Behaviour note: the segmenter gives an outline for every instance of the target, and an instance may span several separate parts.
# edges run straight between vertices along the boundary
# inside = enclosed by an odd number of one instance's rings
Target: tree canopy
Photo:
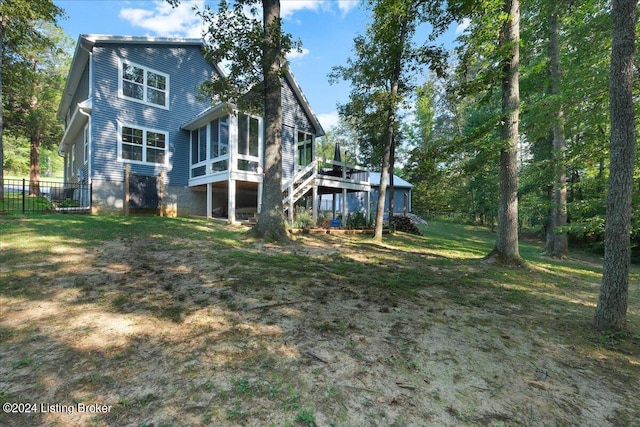
[[[10,130],[16,137],[21,135],[30,139],[31,135],[24,134],[28,131],[35,132],[23,123],[35,120],[37,115],[44,125],[38,130],[45,134],[50,133],[55,109],[49,110],[26,107],[24,100],[29,98],[32,102],[34,93],[42,93],[44,98],[52,96],[52,92],[45,91],[43,87],[37,88],[42,82],[39,78],[42,74],[38,68],[35,54],[45,56],[55,50],[56,42],[51,25],[63,16],[63,11],[50,0],[0,0],[0,67],[2,71],[0,78],[0,195],[2,198],[4,187],[4,150],[3,137],[5,129]]]

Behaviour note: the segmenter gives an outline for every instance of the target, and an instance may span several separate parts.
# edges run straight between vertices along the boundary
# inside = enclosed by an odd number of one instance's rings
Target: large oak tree
[[[286,54],[300,45],[282,31],[279,0],[238,0],[231,4],[223,0],[215,11],[208,8],[199,12],[207,26],[205,37],[207,41],[206,55],[215,64],[225,63],[230,71],[224,76],[213,76],[212,80],[202,85],[203,92],[216,102],[226,102],[237,106],[240,110],[263,114],[265,119],[264,142],[264,172],[261,210],[254,232],[258,237],[276,241],[288,238],[284,217],[282,199],[282,113],[281,86],[286,64]],[[260,5],[262,10],[262,25],[258,19]]]

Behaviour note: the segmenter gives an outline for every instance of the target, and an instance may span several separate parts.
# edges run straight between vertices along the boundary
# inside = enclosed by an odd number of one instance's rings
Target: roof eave
[[[62,139],[59,145],[58,152],[60,156],[64,155],[67,146],[72,145],[72,139],[80,130],[85,124],[87,122],[92,111],[92,99],[87,99],[76,106],[63,135]]]
[[[195,130],[203,126],[203,125],[216,118],[222,117],[224,115],[237,110],[235,105],[227,103],[220,103],[209,107],[192,119],[182,125],[181,124],[181,129],[190,131]]]
[[[78,39],[73,58],[66,82],[62,98],[57,113],[58,119],[63,120],[70,106],[83,72],[89,60],[90,54],[95,44],[160,44],[181,46],[190,45],[204,47],[206,42],[202,39],[186,38],[141,37],[133,36],[120,36],[96,34],[81,34]],[[213,64],[220,75],[224,75],[223,71],[217,64]]]
[[[65,86],[56,116],[61,120],[65,118],[66,112],[69,108],[78,85],[89,59],[89,54],[93,46],[93,43],[87,39],[85,35],[80,35],[77,42],[73,58],[66,81]]]
[[[285,69],[285,77],[289,82],[294,93],[298,98],[301,102],[303,108],[305,112],[310,119],[313,125],[316,130],[316,136],[320,137],[321,136],[325,135],[325,132],[317,117],[311,107],[306,97],[302,91],[297,81],[287,66]]]

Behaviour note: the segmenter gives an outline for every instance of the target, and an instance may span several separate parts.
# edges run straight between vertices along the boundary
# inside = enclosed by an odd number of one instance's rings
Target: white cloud
[[[472,21],[468,18],[464,18],[462,22],[458,23],[457,26],[455,30],[455,34],[458,35],[462,34],[470,25]]]
[[[320,123],[324,129],[326,131],[338,125],[340,119],[337,111],[333,111],[333,112],[321,114],[317,115],[318,119]]]
[[[320,0],[281,0],[281,9],[280,14],[282,19],[286,19],[290,18],[296,11],[303,10],[308,10],[317,11],[322,8],[326,9],[331,2],[327,2]]]
[[[301,51],[295,50],[292,51],[287,54],[287,58],[289,61],[297,59],[300,59],[309,54],[309,49],[303,48],[302,47]]]
[[[164,37],[178,37],[201,38],[203,28],[201,20],[192,8],[196,7],[200,9],[204,8],[204,0],[195,0],[187,2],[181,2],[178,7],[174,8],[165,1],[155,1],[153,10],[137,8],[124,8],[120,10],[119,17],[129,23],[130,25],[148,30],[150,35]]]
[[[200,19],[194,11],[194,6],[201,10],[205,7],[205,0],[182,1],[175,9],[166,0],[158,0],[153,2],[153,9],[131,7],[120,9],[119,18],[127,22],[132,26],[147,30],[150,36],[201,38],[204,28]],[[336,1],[316,0],[281,0],[281,18],[290,20],[296,12],[304,10],[319,12],[330,12],[337,6],[343,17],[359,4],[357,0],[340,0]],[[261,19],[262,10],[259,6],[257,10],[258,14],[257,19]],[[251,17],[249,8],[245,6],[245,13]]]
[[[281,17],[284,19],[290,19],[295,12],[303,10],[309,10],[317,12],[328,12],[334,10],[333,7],[337,4],[338,8],[342,14],[343,17],[351,10],[358,6],[358,0],[339,0],[335,1],[319,0],[281,0]]]
[[[359,0],[338,0],[338,6],[341,12],[343,17],[351,10],[357,7],[359,2],[357,1]]]

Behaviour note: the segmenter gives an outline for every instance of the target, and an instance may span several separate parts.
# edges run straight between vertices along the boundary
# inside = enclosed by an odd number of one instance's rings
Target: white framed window
[[[210,173],[222,172],[228,170],[229,130],[228,115],[214,120],[199,128],[191,131],[191,177],[193,178]]]
[[[88,124],[84,126],[83,137],[83,156],[84,164],[88,164],[89,150],[89,126]]]
[[[76,176],[76,172],[75,157],[76,146],[74,145],[70,151],[70,166],[71,170],[70,170],[72,178]]]
[[[214,120],[210,123],[211,129],[211,142],[210,147],[211,159],[215,159],[227,155],[229,148],[229,133],[228,116]]]
[[[167,164],[168,158],[168,133],[163,131],[125,124],[118,122],[118,160],[131,163],[156,164],[162,165]]]
[[[303,167],[309,165],[313,160],[313,136],[310,134],[302,131],[297,131],[297,136],[298,165]]]
[[[167,109],[169,109],[169,75],[134,63],[127,60],[119,60],[119,85],[118,89],[119,97]]]
[[[259,168],[260,125],[259,119],[255,117],[250,116],[240,113],[238,116],[238,145],[237,150],[238,156],[237,166],[238,170],[244,171],[257,172]]]

